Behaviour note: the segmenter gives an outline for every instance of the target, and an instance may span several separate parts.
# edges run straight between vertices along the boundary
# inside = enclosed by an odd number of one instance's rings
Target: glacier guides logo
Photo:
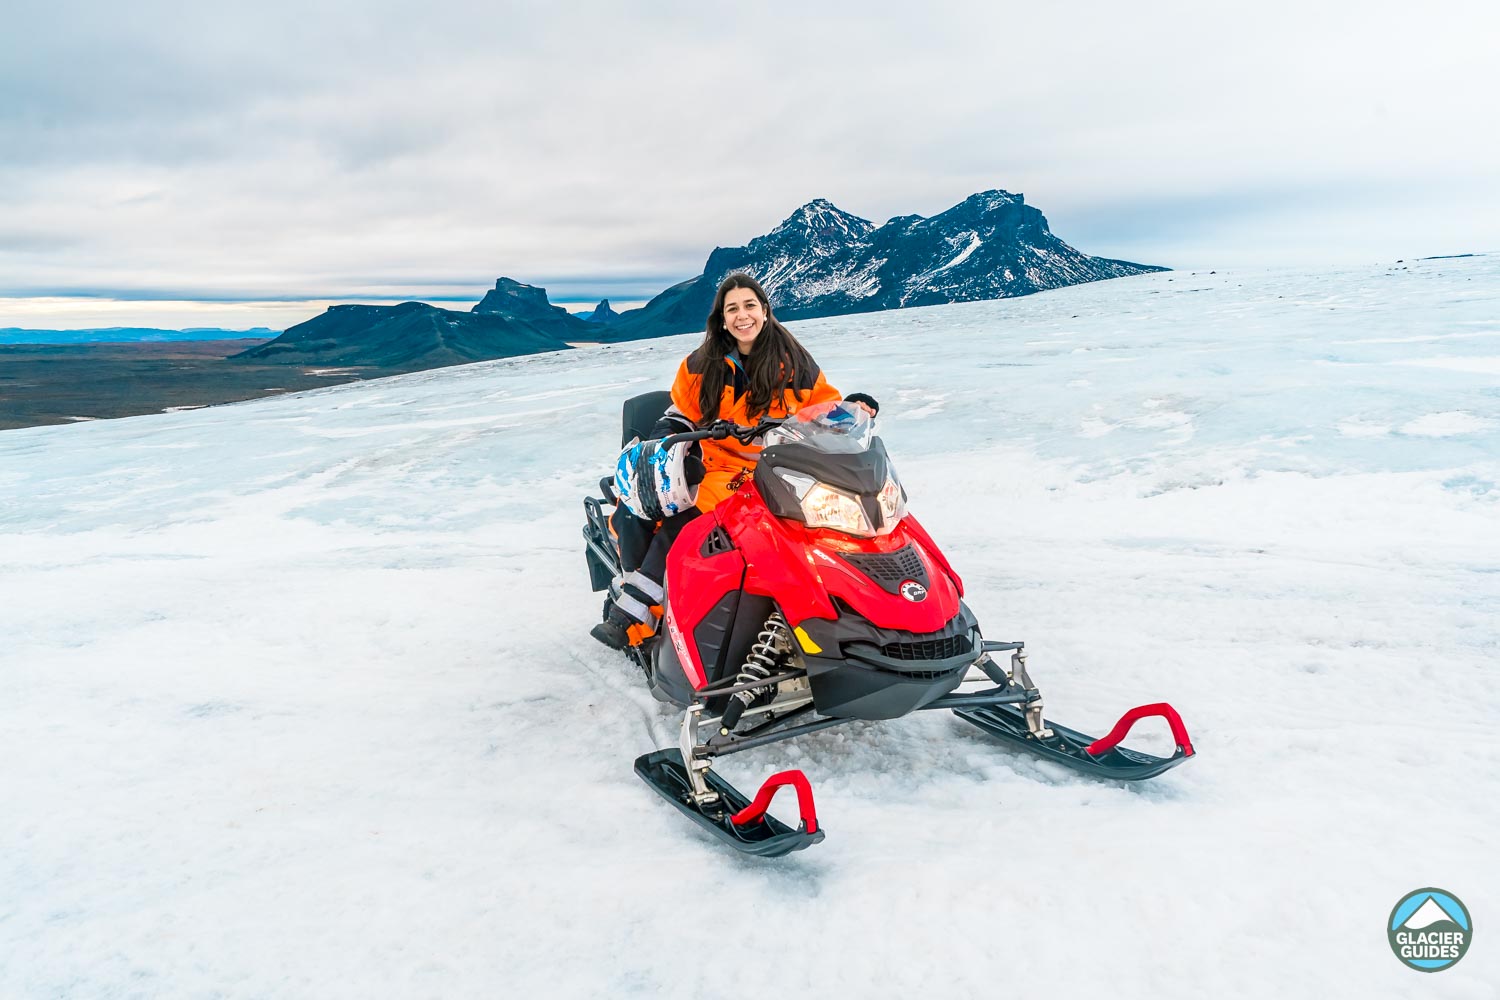
[[[1448,891],[1430,887],[1411,892],[1398,901],[1391,914],[1388,924],[1388,938],[1393,952],[1407,967],[1424,972],[1436,972],[1449,968],[1464,956],[1472,938],[1472,922],[1465,905]]]

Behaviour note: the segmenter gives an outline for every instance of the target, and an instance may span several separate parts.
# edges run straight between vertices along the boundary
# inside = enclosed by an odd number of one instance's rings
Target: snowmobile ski
[[[825,834],[816,817],[810,786],[804,774],[799,770],[779,772],[766,781],[753,801],[707,768],[702,769],[702,779],[714,799],[700,806],[695,801],[694,790],[679,749],[667,748],[643,755],[635,761],[635,771],[650,787],[714,837],[743,853],[767,858],[783,856],[821,842]],[[794,830],[765,811],[776,791],[782,787],[793,787],[797,793],[802,823]]]
[[[1012,705],[1003,704],[986,707],[953,709],[954,714],[991,735],[1039,757],[1059,763],[1091,775],[1119,780],[1143,780],[1161,774],[1195,754],[1185,727],[1177,712],[1168,703],[1139,706],[1127,712],[1105,738],[1096,738],[1045,720],[1041,722],[1041,730],[1034,734],[1027,725],[1025,711]],[[1169,722],[1177,748],[1172,757],[1160,757],[1118,746],[1137,720],[1159,715]]]

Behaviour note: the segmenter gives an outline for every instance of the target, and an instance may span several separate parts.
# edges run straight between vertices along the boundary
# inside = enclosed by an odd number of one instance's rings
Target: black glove
[[[857,403],[862,403],[869,407],[874,413],[878,414],[880,408],[878,402],[872,397],[865,393],[854,393],[844,397],[844,402]]]
[[[666,413],[655,424],[649,436],[651,438],[662,438],[675,434],[696,430],[696,426],[683,415],[672,413]]]
[[[696,485],[701,483],[706,475],[706,469],[701,457],[702,451],[700,442],[694,441],[683,457],[683,473],[688,485]]]

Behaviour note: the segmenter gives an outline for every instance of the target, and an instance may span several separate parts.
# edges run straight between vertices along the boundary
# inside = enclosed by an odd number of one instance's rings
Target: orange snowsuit
[[[705,477],[699,488],[695,505],[700,511],[708,512],[748,481],[763,447],[758,444],[742,445],[735,439],[702,441],[702,449]],[[841,400],[842,394],[826,381],[820,368],[814,365],[812,372],[804,375],[797,385],[788,384],[778,396],[773,396],[766,417],[784,418],[811,404]],[[749,414],[749,379],[736,360],[726,357],[721,361],[733,370],[727,378],[717,417],[745,426],[753,426],[763,416]],[[690,357],[681,362],[671,389],[672,409],[698,426],[706,425],[699,401],[702,372],[693,370]]]

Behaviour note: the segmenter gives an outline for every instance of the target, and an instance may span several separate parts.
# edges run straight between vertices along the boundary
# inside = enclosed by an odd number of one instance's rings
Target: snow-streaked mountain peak
[[[769,234],[775,236],[790,230],[804,230],[816,236],[836,236],[845,240],[861,239],[877,228],[872,222],[842,210],[826,199],[818,198],[807,203],[796,210]]]
[[[1024,195],[1011,193],[1001,189],[993,189],[973,194],[961,204],[971,206],[984,211],[991,211],[1009,205],[1015,205],[1024,204]]]

